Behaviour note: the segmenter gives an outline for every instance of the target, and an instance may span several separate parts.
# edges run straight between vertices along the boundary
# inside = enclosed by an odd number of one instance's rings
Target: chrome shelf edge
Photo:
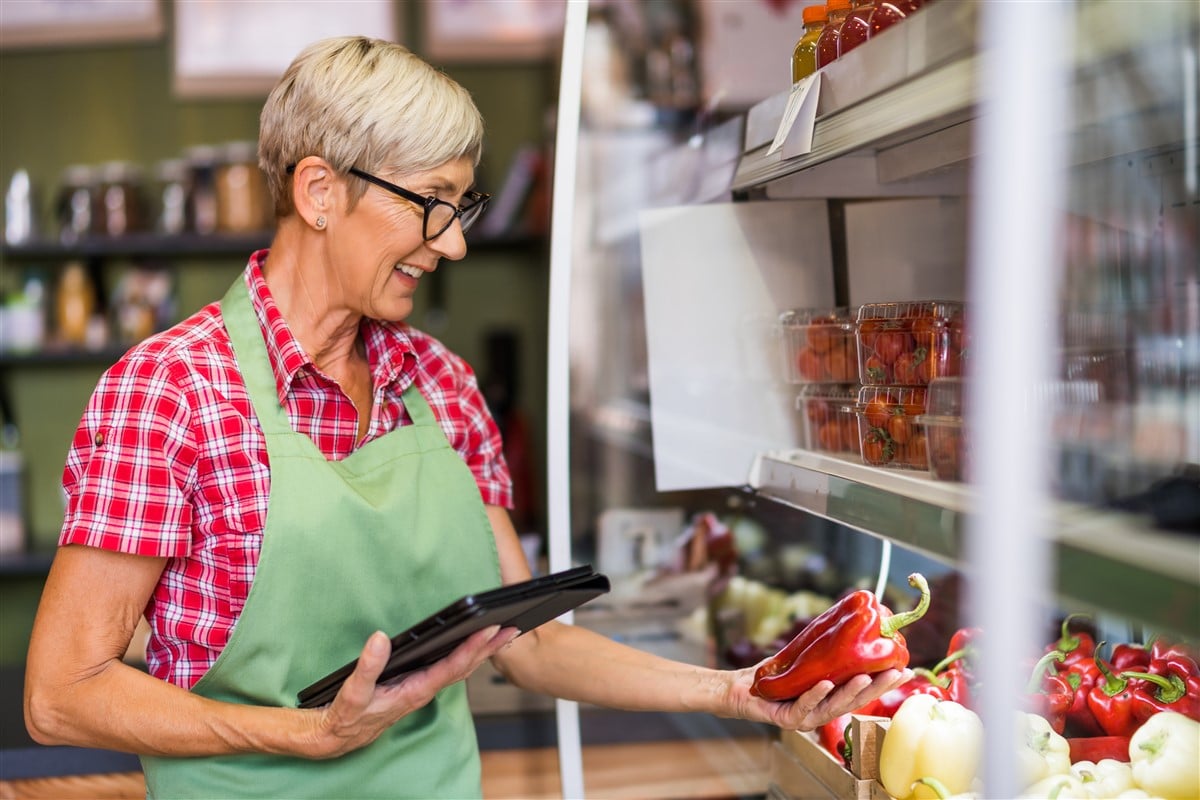
[[[1055,559],[1057,597],[1074,608],[1116,613],[1193,637],[1200,635],[1200,544],[1195,537],[1153,528],[1146,517],[1054,501],[1046,528]],[[877,468],[810,451],[771,451],[759,455],[751,473],[750,486],[762,496],[917,551],[958,568],[966,567],[963,551],[967,521],[973,505],[973,492],[968,485],[932,480],[925,473]]]

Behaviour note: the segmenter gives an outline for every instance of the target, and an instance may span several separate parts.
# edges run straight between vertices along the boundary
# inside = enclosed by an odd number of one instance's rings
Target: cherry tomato
[[[915,432],[911,440],[908,445],[907,463],[915,467],[922,469],[928,469],[927,441],[926,436],[923,432]]]
[[[818,432],[818,447],[822,450],[832,452],[836,452],[842,449],[841,433],[842,433],[840,424],[836,422],[828,422],[821,425]]]
[[[806,327],[806,335],[808,346],[819,353],[826,353],[833,344],[837,330],[834,324],[835,320],[831,317],[812,321],[814,322]]]
[[[883,428],[887,423],[890,413],[889,403],[882,399],[875,399],[868,402],[864,410],[864,416],[870,428]]]
[[[831,380],[843,383],[851,382],[857,379],[857,362],[848,355],[845,348],[836,345],[824,355],[824,364],[826,373]]]
[[[874,350],[877,335],[882,326],[881,320],[865,320],[858,324],[858,336],[861,343],[865,349]]]
[[[913,435],[913,426],[910,418],[904,414],[902,409],[898,409],[898,413],[893,413],[887,421],[887,431],[892,440],[900,445],[907,444]]]
[[[926,407],[926,390],[923,388],[914,388],[906,393],[902,400],[902,404],[905,414],[911,417],[914,417],[925,413]]]
[[[891,371],[888,365],[883,362],[877,355],[871,355],[865,361],[862,366],[862,379],[865,383],[886,385],[891,383]]]
[[[810,347],[806,346],[800,350],[797,356],[797,368],[801,376],[805,379],[811,381],[818,381],[823,379],[824,375],[824,368],[819,354]]]
[[[865,463],[878,465],[884,463],[884,446],[882,440],[878,437],[873,435],[862,441],[862,456]]]
[[[875,352],[884,363],[891,365],[900,354],[910,349],[910,337],[906,332],[898,330],[888,330],[878,334],[875,340]]]

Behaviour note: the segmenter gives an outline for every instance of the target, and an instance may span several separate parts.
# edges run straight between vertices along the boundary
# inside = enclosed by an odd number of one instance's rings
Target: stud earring
[[[324,230],[327,223],[325,215],[321,215],[316,218],[315,222],[315,226],[317,230]]]

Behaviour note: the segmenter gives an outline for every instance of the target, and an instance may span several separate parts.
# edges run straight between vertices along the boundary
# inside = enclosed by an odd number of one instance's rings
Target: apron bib
[[[222,654],[192,690],[214,700],[268,706],[296,707],[298,691],[358,655],[371,632],[397,633],[466,594],[497,586],[500,578],[494,538],[473,475],[449,442],[415,383],[401,395],[412,422],[366,444],[341,461],[329,462],[307,436],[293,431],[280,404],[263,337],[244,282],[239,278],[222,299],[221,312],[266,441],[270,467],[270,494],[260,560],[246,603]],[[464,798],[481,796],[479,752],[463,681],[443,689],[431,703],[402,719],[370,745],[337,759],[319,761],[258,754],[187,758],[142,757],[149,798],[285,797],[290,798]]]

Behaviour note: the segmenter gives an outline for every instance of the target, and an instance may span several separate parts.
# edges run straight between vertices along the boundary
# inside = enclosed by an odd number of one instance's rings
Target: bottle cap
[[[826,6],[827,12],[843,10],[849,10],[851,7],[851,0],[828,0]]]
[[[821,4],[817,4],[804,7],[802,14],[803,24],[808,24],[816,22],[824,22],[827,18],[827,13],[825,5]]]

